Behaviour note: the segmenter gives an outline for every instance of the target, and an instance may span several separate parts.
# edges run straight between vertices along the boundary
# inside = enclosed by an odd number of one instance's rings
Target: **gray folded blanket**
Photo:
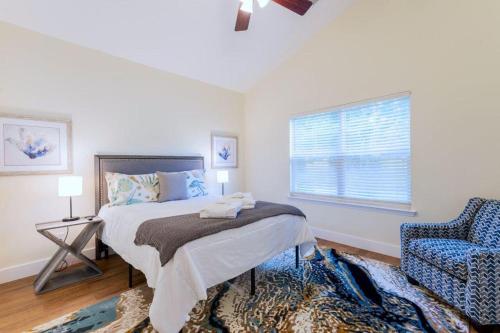
[[[137,230],[134,243],[137,245],[149,245],[157,249],[160,255],[161,266],[165,265],[174,255],[178,248],[191,241],[223,231],[241,227],[258,221],[267,218],[286,214],[305,217],[305,214],[297,208],[292,206],[261,201],[257,201],[254,209],[242,210],[236,218],[232,219],[201,219],[199,213],[167,217],[149,220],[142,223]]]

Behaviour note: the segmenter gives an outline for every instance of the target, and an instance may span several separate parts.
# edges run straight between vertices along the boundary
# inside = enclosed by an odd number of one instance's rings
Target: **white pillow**
[[[105,176],[108,188],[108,198],[111,206],[124,205],[128,205],[132,204],[157,201],[159,193],[159,182],[156,173],[140,175],[129,175],[117,173],[111,173],[107,172]]]

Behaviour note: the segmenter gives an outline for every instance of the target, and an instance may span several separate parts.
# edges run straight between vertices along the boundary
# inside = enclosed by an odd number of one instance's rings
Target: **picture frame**
[[[50,118],[40,118],[0,113],[0,176],[31,175],[56,174],[63,174],[72,173],[72,124],[70,120]]]
[[[224,135],[216,134],[212,134],[211,143],[211,154],[212,168],[216,169],[221,168],[238,168],[238,140],[237,136]]]

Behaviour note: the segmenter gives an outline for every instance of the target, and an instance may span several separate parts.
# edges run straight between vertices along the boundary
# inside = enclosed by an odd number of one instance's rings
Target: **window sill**
[[[312,195],[295,193],[289,193],[288,197],[289,199],[298,200],[310,201],[351,207],[377,210],[409,216],[417,216],[417,211],[412,209],[411,206],[412,205],[384,203],[373,201],[364,201],[352,199],[344,198],[338,198],[323,196]]]

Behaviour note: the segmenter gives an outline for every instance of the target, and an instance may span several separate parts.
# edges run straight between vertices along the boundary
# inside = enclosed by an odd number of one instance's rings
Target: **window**
[[[410,98],[409,93],[388,98],[344,106],[318,113],[298,116],[290,119],[290,144],[291,196],[322,199],[354,203],[376,204],[380,202],[394,204],[399,208],[409,208],[411,203],[411,159],[410,136]]]

